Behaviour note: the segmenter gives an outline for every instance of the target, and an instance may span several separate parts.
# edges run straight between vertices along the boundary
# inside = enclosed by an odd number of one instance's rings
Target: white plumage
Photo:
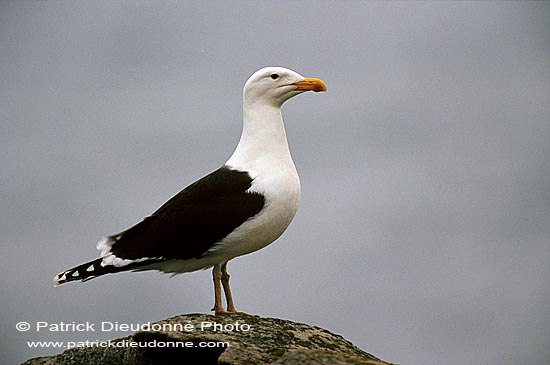
[[[231,294],[226,266],[232,258],[254,252],[273,242],[285,231],[295,215],[300,202],[300,181],[289,150],[280,107],[287,99],[306,91],[326,91],[326,85],[319,79],[306,78],[293,71],[279,67],[266,67],[254,73],[246,83],[243,92],[243,131],[236,149],[227,162],[217,170],[184,189],[150,216],[131,228],[118,234],[103,238],[97,245],[102,254],[100,258],[65,271],[54,278],[56,285],[75,280],[85,281],[104,274],[130,270],[139,271],[153,269],[175,274],[213,267],[215,294],[214,310],[216,314],[236,312]],[[227,303],[227,311],[223,309],[221,295],[222,285],[225,292]]]

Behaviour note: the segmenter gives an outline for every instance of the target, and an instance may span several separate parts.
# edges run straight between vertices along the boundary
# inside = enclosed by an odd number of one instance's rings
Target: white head
[[[255,72],[247,81],[244,88],[243,95],[245,103],[253,103],[260,102],[270,104],[279,108],[287,99],[306,91],[312,91],[317,92],[322,91],[326,91],[326,86],[324,82],[319,79],[313,78],[307,78],[291,70],[280,67],[266,67]]]
[[[289,150],[280,107],[285,101],[294,96],[309,90],[316,92],[326,91],[326,86],[323,81],[313,78],[306,78],[291,70],[280,67],[266,67],[254,73],[246,82],[243,93],[243,129],[240,141],[234,153],[226,163],[230,167],[243,171],[249,171],[252,177],[256,177],[259,172],[268,169],[273,169],[273,164],[281,164],[295,171],[294,165]]]

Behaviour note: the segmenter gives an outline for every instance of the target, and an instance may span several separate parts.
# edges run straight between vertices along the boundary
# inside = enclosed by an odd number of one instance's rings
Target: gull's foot
[[[214,313],[214,315],[219,316],[231,315],[235,314],[242,315],[251,315],[247,313],[234,310],[217,310],[213,309]]]

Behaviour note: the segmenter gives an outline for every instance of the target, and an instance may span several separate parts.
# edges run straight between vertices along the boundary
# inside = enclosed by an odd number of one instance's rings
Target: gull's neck
[[[240,140],[233,154],[226,164],[234,168],[259,172],[258,169],[271,163],[283,164],[295,169],[290,153],[282,117],[280,106],[259,102],[249,102],[245,99],[243,103],[243,128]]]

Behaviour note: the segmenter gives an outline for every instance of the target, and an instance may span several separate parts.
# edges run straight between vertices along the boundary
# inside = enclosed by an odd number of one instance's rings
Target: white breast
[[[281,161],[266,158],[257,159],[250,167],[249,173],[254,180],[248,191],[261,194],[265,200],[264,208],[254,217],[245,222],[237,229],[209,250],[207,255],[222,256],[225,261],[234,257],[244,255],[260,249],[275,241],[287,228],[297,212],[300,199],[300,181],[295,167],[291,160]],[[230,167],[239,169],[236,165]]]

